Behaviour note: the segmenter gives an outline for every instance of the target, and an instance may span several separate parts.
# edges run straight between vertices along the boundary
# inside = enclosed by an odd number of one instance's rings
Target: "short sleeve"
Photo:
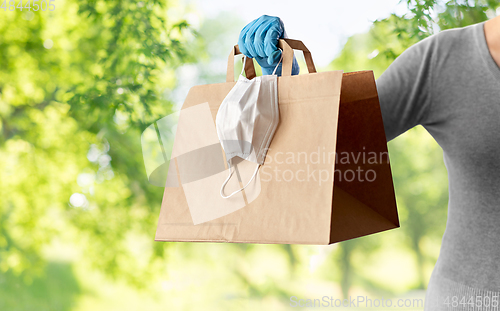
[[[387,141],[391,140],[415,126],[420,124],[425,125],[427,120],[432,101],[433,73],[437,47],[437,35],[432,35],[415,44],[403,52],[386,70],[376,81],[377,88],[381,109]]]

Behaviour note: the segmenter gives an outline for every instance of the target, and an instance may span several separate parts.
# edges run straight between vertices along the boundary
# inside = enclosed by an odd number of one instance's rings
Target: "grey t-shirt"
[[[500,295],[500,289],[500,92],[500,69],[489,52],[484,33],[484,22],[461,28],[442,31],[423,40],[408,49],[396,59],[377,81],[377,86],[387,139],[390,140],[419,124],[423,125],[442,148],[449,179],[449,198],[447,226],[443,237],[440,255],[431,277],[426,296],[426,310],[448,310],[441,304],[446,298],[450,299],[481,295]],[[460,310],[460,306],[454,308],[449,304],[450,310]],[[431,303],[442,306],[430,308]]]

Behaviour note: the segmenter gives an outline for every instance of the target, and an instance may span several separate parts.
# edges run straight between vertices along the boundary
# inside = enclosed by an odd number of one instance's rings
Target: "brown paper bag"
[[[217,137],[215,119],[220,104],[234,85],[234,56],[239,53],[238,45],[234,47],[228,59],[227,81],[223,83],[195,86],[189,92],[180,113],[155,240],[160,241],[196,241],[256,243],[307,244],[328,244],[363,236],[399,227],[399,223],[385,136],[374,77],[372,71],[345,73],[334,71],[317,73],[309,51],[299,40],[284,39],[279,41],[283,54],[282,76],[278,78],[278,93],[280,122],[267,154],[266,161],[249,187],[229,199],[220,198],[220,187],[229,173],[224,154]],[[246,184],[257,165],[242,159],[236,166],[236,175],[226,187],[226,193],[230,193]],[[309,73],[291,77],[293,49],[303,50]],[[247,60],[245,71],[248,78],[256,77],[253,62]]]

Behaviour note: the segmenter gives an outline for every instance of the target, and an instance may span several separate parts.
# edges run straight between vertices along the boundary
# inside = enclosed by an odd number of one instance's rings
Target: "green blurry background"
[[[142,131],[154,121],[173,112],[191,84],[184,78],[194,71],[196,83],[224,82],[225,60],[236,38],[228,36],[228,29],[239,31],[248,22],[227,11],[213,18],[201,18],[196,25],[186,22],[196,8],[181,1],[102,1],[56,0],[56,11],[38,12],[0,9],[0,310],[289,310],[289,297],[311,298],[365,295],[372,299],[383,297],[422,297],[438,255],[447,215],[447,177],[440,148],[423,128],[416,127],[389,143],[390,155],[402,228],[328,246],[222,244],[202,243],[153,243],[163,189],[148,185],[139,141]],[[440,30],[474,24],[499,14],[497,1],[402,1],[408,5],[405,13],[389,15],[374,22],[369,31],[349,37],[342,50],[322,71],[341,69],[348,71],[372,69],[378,77],[399,54],[414,43]],[[299,55],[303,73],[306,66]]]

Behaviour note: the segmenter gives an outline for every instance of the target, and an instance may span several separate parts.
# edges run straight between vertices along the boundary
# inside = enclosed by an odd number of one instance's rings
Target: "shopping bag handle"
[[[282,76],[291,76],[292,71],[293,55],[294,57],[293,51],[294,49],[303,51],[304,56],[309,73],[315,73],[317,72],[310,52],[306,46],[304,45],[302,41],[290,39],[280,39],[278,43],[279,47],[283,50],[283,55]]]
[[[228,64],[227,69],[226,82],[234,82],[234,59],[235,55],[237,55],[242,54],[239,49],[238,45],[235,45],[232,50],[228,58]],[[243,62],[245,63],[245,72],[246,76],[248,79],[252,79],[256,76],[255,69],[253,62],[253,60],[247,58],[247,61]]]
[[[293,50],[299,50],[303,51],[304,56],[307,66],[309,73],[315,73],[317,72],[310,52],[306,46],[304,45],[302,41],[290,39],[279,39],[278,46],[283,50],[283,55],[282,76],[291,76],[292,71],[293,55]],[[228,64],[227,69],[226,82],[234,82],[234,59],[235,55],[242,54],[239,49],[238,45],[235,45],[232,50],[228,58]],[[247,79],[252,79],[256,76],[253,61],[248,61],[246,62],[245,71]]]

